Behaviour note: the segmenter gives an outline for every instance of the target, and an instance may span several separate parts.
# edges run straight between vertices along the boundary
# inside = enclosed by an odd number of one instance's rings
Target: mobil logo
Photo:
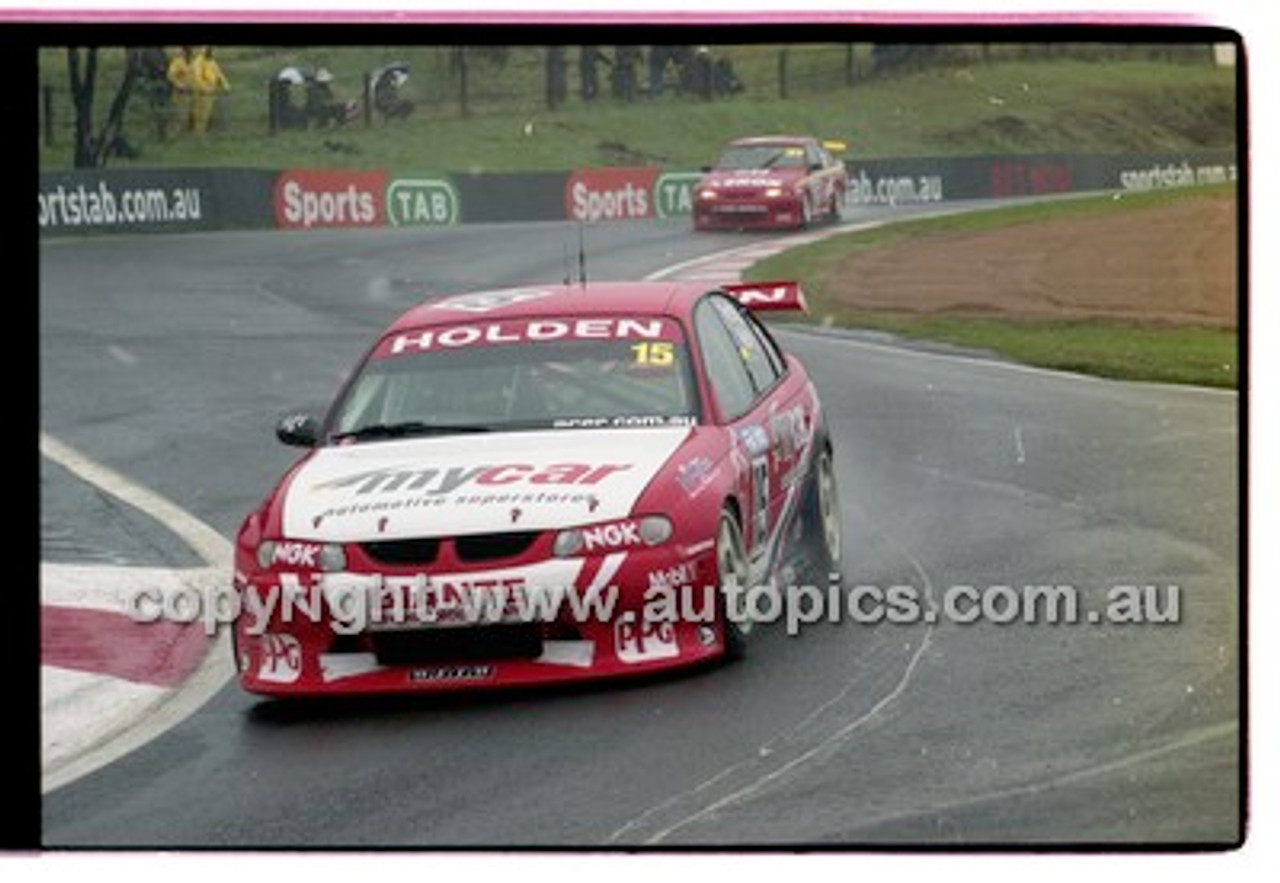
[[[659,170],[653,167],[619,167],[615,168],[581,169],[572,172],[567,179],[565,189],[565,210],[567,219],[589,222],[649,218],[655,214],[652,194]]]

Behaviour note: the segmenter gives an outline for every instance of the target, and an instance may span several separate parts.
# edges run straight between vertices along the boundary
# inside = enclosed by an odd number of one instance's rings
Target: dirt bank
[[[1143,323],[1234,328],[1237,320],[1238,250],[1236,204],[1230,197],[1202,196],[1138,210],[1129,210],[1087,218],[1057,219],[973,233],[938,235],[848,255],[831,267],[823,281],[823,290],[849,307],[884,312],[1043,319],[1109,319]]]

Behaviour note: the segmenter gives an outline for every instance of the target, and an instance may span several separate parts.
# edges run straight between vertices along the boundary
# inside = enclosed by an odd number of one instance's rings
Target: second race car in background
[[[727,145],[713,166],[706,171],[693,190],[693,223],[696,230],[739,229],[806,228],[819,220],[836,220],[840,217],[848,187],[848,174],[843,162],[832,154],[844,149],[844,144],[803,136],[768,136],[738,139]]]

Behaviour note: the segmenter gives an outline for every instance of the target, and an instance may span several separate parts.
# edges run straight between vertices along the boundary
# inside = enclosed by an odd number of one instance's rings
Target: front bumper
[[[515,687],[628,676],[701,663],[722,656],[725,647],[712,549],[704,542],[692,550],[676,545],[589,558],[535,562],[522,566],[450,575],[455,589],[466,580],[468,602],[461,607],[441,608],[447,581],[424,577],[425,595],[405,595],[404,607],[385,619],[377,614],[398,591],[387,588],[396,580],[408,586],[416,574],[405,572],[326,575],[270,571],[240,572],[236,581],[243,607],[233,629],[238,678],[243,689],[262,695],[291,696],[423,692]],[[364,614],[356,614],[360,590],[343,595],[339,589],[369,584],[375,578],[382,580],[377,596],[364,592]],[[567,576],[568,586],[533,581],[550,575]],[[658,608],[654,605],[662,599],[679,598],[682,606]],[[653,613],[677,613],[663,622]],[[509,591],[516,585],[525,586],[517,598]]]
[[[802,201],[794,197],[745,197],[723,196],[714,200],[695,199],[693,207],[694,228],[702,230],[721,229],[781,229],[799,227],[804,224]]]

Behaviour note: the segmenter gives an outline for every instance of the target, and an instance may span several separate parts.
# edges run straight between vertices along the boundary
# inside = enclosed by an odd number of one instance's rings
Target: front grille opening
[[[364,636],[357,634],[336,634],[331,641],[327,652],[331,654],[346,654],[364,652],[368,649],[364,642]]]
[[[538,624],[523,624],[448,628],[434,628],[370,633],[369,637],[379,664],[400,666],[428,663],[469,662],[491,660],[536,658],[542,654],[542,634]]]
[[[543,639],[549,641],[582,641],[583,637],[581,630],[577,625],[571,622],[558,622],[546,622],[543,627]]]
[[[410,538],[405,539],[378,541],[368,541],[361,544],[363,551],[372,559],[382,564],[393,565],[426,565],[434,563],[439,553],[440,542],[439,538]]]
[[[530,549],[539,536],[539,531],[528,531],[493,534],[484,534],[460,537],[454,540],[456,554],[460,561],[467,563],[489,561],[522,555]]]

